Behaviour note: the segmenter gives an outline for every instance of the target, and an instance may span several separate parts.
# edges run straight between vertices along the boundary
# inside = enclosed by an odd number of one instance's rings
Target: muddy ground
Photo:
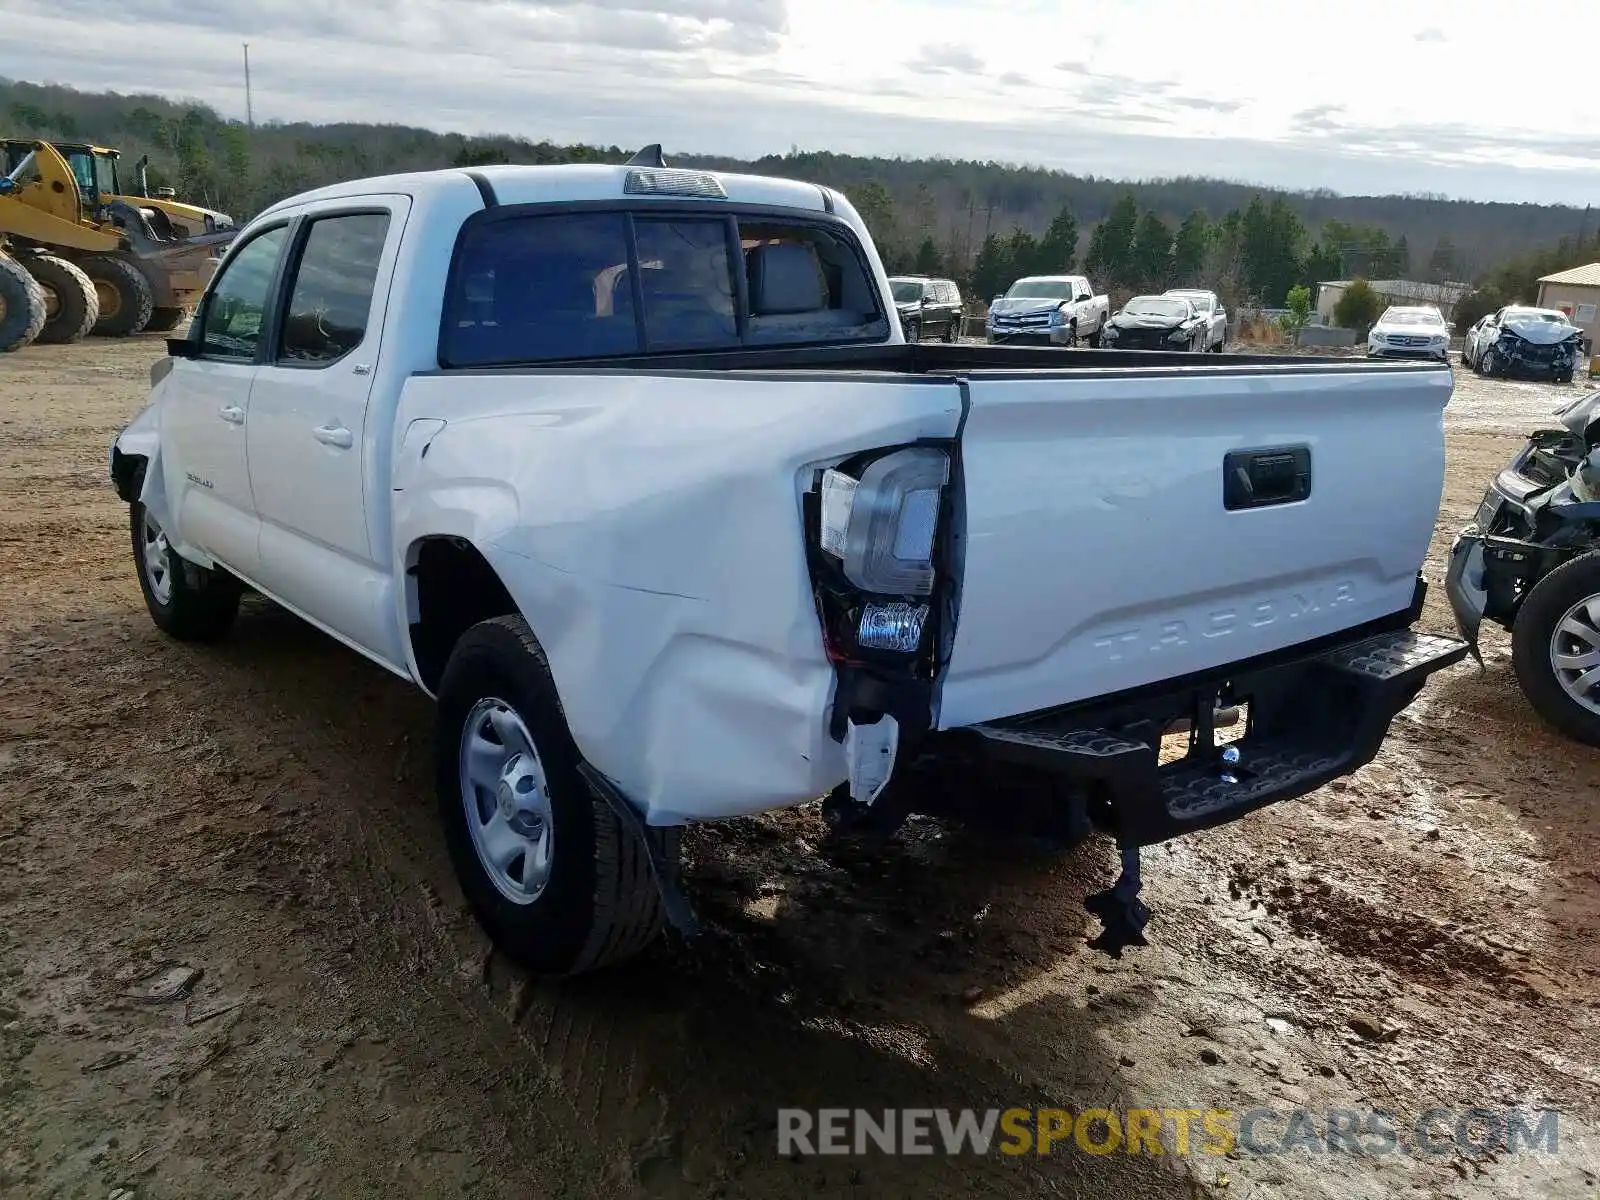
[[[1452,668],[1398,721],[1380,759],[1349,782],[1147,855],[1153,944],[1115,962],[1087,949],[1081,896],[1112,878],[1112,854],[1098,841],[1063,860],[1027,856],[921,825],[880,861],[823,851],[814,810],[694,832],[688,883],[713,932],[693,951],[667,945],[622,972],[565,984],[532,983],[494,957],[465,911],[437,835],[428,773],[429,703],[406,685],[271,607],[251,602],[230,641],[208,650],[167,641],[148,622],[133,576],[126,519],[105,479],[108,440],[140,406],[158,339],[27,349],[0,362],[0,1197],[835,1197],[1003,1195],[1109,1197],[1595,1196],[1597,1178],[1600,756],[1543,730],[1518,694],[1500,633],[1487,633],[1488,669]],[[1104,1156],[782,1158],[775,1150],[778,1107],[1009,1106],[1392,1109],[1403,1129],[1431,1106],[1560,1108],[1558,1151],[1488,1157],[1339,1154]],[[1441,556],[1490,476],[1566,390],[1462,376],[1448,413],[1450,469],[1432,555],[1427,626],[1448,631]],[[1285,1134],[1281,1118],[1257,1130],[1266,1142]]]

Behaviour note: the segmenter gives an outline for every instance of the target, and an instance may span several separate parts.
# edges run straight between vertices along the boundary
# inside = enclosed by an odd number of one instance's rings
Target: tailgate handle
[[[1224,505],[1227,510],[1249,509],[1301,501],[1309,496],[1311,488],[1311,462],[1309,446],[1292,446],[1268,449],[1236,451],[1226,454],[1224,461]]]

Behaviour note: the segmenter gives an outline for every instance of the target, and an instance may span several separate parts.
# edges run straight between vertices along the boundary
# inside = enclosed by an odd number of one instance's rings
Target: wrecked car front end
[[[1489,483],[1473,520],[1453,541],[1446,579],[1446,589],[1459,629],[1476,654],[1481,621],[1488,620],[1510,631],[1525,598],[1540,581],[1564,562],[1600,547],[1600,391],[1594,391],[1557,410],[1560,427],[1535,431],[1515,458]]]
[[[1495,342],[1483,357],[1486,373],[1498,375],[1519,375],[1548,378],[1569,383],[1575,371],[1580,349],[1581,332],[1576,327],[1556,325],[1548,322],[1507,322],[1501,325]]]

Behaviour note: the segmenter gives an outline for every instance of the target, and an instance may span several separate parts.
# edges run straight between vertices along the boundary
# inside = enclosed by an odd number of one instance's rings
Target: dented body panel
[[[394,553],[401,562],[418,539],[446,532],[467,538],[487,556],[544,646],[580,751],[659,824],[735,815],[806,801],[845,779],[844,751],[826,732],[834,674],[819,637],[802,540],[800,496],[813,473],[861,447],[955,435],[962,409],[954,381],[877,378],[801,380],[737,373],[714,379],[642,372],[606,381],[586,372],[417,377],[405,385],[399,425],[434,417],[446,422],[394,501]]]

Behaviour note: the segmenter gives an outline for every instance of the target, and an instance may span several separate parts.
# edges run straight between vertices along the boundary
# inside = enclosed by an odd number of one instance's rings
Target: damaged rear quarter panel
[[[825,732],[835,676],[823,650],[804,552],[801,501],[813,468],[866,448],[956,435],[962,403],[954,381],[900,376],[529,371],[421,376],[406,384],[396,428],[427,416],[447,421],[403,491],[394,494],[397,562],[418,538],[446,533],[470,540],[495,568],[545,649],[579,751],[660,824],[737,815],[802,802],[833,788],[846,774],[842,749]]]

